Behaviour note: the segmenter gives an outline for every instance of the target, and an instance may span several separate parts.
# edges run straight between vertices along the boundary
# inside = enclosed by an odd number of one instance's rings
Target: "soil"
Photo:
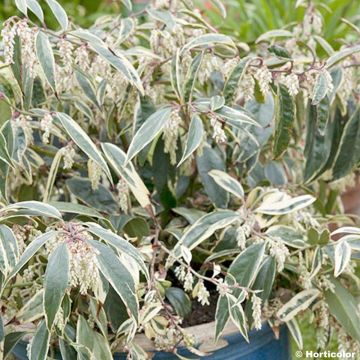
[[[218,294],[215,290],[210,292],[210,300],[209,298],[210,305],[203,306],[196,300],[192,302],[192,312],[183,320],[182,327],[188,327],[202,324],[211,322],[215,320],[215,316]]]

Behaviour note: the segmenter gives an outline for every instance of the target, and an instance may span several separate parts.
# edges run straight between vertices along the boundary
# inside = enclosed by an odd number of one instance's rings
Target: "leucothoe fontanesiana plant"
[[[179,344],[200,355],[195,340],[181,323],[190,313],[193,300],[205,306],[216,301],[214,338],[219,338],[229,320],[233,322],[247,340],[249,331],[268,321],[277,333],[280,326],[287,326],[300,349],[303,343],[297,320],[305,314],[317,331],[319,349],[326,347],[331,338],[338,340],[340,349],[359,352],[360,318],[357,297],[359,282],[356,270],[360,238],[357,216],[344,214],[340,194],[352,183],[360,160],[360,111],[358,107],[358,45],[346,42],[337,53],[320,41],[327,54],[316,45],[321,33],[321,18],[312,6],[303,23],[263,34],[252,49],[220,33],[187,1],[154,1],[133,13],[130,1],[124,1],[129,17],[109,16],[98,19],[90,29],[82,29],[70,22],[58,1],[47,0],[44,9],[34,0],[15,1],[20,12],[3,23],[0,80],[1,131],[0,138],[0,215],[1,355],[7,357],[20,338],[27,338],[29,359],[45,359],[59,349],[64,359],[84,358],[111,359],[114,352],[126,352],[131,359],[144,359],[148,356],[135,338],[140,331],[154,343],[154,349],[177,353]],[[59,25],[56,29],[47,28],[43,10],[53,13]],[[224,14],[225,8],[215,1]]]

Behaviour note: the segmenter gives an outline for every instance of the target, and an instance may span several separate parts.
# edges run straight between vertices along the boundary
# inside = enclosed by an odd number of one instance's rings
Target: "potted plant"
[[[360,111],[357,105],[357,55],[360,45],[347,44],[333,52],[321,36],[321,16],[312,6],[300,24],[262,34],[252,48],[220,33],[187,1],[155,1],[133,12],[131,2],[123,0],[124,14],[99,18],[87,31],[70,22],[60,3],[49,0],[43,9],[37,1],[15,1],[20,15],[7,19],[2,28],[0,171],[0,286],[1,292],[0,355],[7,359],[13,350],[17,358],[108,359],[125,357],[134,359],[206,356],[213,359],[289,358],[288,332],[301,350],[304,345],[298,320],[309,322],[317,331],[317,348],[326,350],[331,339],[337,341],[340,351],[359,353],[360,328],[358,300],[359,280],[356,270],[360,237],[357,217],[342,212],[340,197],[347,184],[352,181],[360,159]],[[47,27],[44,12],[57,20],[57,28]],[[219,10],[225,15],[225,7],[216,1]]]

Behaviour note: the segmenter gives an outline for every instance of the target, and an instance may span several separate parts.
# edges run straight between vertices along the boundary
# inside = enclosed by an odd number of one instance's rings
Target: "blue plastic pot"
[[[237,332],[225,334],[222,339],[223,343],[227,345],[209,355],[202,359],[217,360],[268,360],[276,359],[279,360],[290,360],[291,356],[290,347],[287,329],[283,326],[280,332],[280,338],[276,339],[272,330],[267,324],[264,324],[262,329],[258,331],[251,331],[249,334],[250,343],[247,343],[241,335]],[[17,359],[22,360],[28,360],[26,353],[26,349],[27,343],[21,340],[14,349],[13,352]],[[152,359],[157,360],[179,360],[175,355],[163,352],[157,352]],[[188,352],[186,349],[180,349],[178,353],[196,359],[197,357]],[[126,354],[114,354],[114,360],[126,360]],[[211,334],[215,331],[210,323],[207,330]],[[202,331],[206,329],[202,324]],[[60,360],[61,356],[55,357]]]

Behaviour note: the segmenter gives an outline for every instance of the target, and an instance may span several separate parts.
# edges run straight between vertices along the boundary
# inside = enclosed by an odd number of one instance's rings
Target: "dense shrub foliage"
[[[356,270],[360,239],[358,217],[344,213],[340,195],[353,183],[360,160],[360,118],[358,86],[359,45],[346,43],[336,52],[322,36],[322,16],[314,5],[303,8],[304,18],[288,27],[264,32],[251,46],[221,33],[188,1],[155,0],[139,11],[132,11],[130,0],[122,1],[130,16],[102,16],[88,30],[71,23],[57,0],[47,0],[46,10],[59,24],[55,31],[46,26],[43,9],[36,0],[16,0],[20,16],[13,16],[3,24],[0,72],[0,196],[0,267],[1,313],[0,342],[5,358],[20,338],[28,340],[29,359],[42,360],[59,348],[64,359],[111,359],[114,352],[127,352],[130,360],[148,358],[135,336],[142,331],[157,349],[176,353],[181,343],[200,356],[196,341],[181,323],[190,313],[193,300],[205,306],[216,300],[215,339],[219,338],[230,319],[247,340],[250,328],[258,329],[268,320],[276,333],[281,325],[288,327],[300,349],[303,343],[297,320],[305,314],[317,331],[318,347],[326,349],[329,340],[336,339],[341,350],[360,352],[360,317],[357,296],[359,281]],[[225,8],[218,0],[212,2],[225,17]]]

